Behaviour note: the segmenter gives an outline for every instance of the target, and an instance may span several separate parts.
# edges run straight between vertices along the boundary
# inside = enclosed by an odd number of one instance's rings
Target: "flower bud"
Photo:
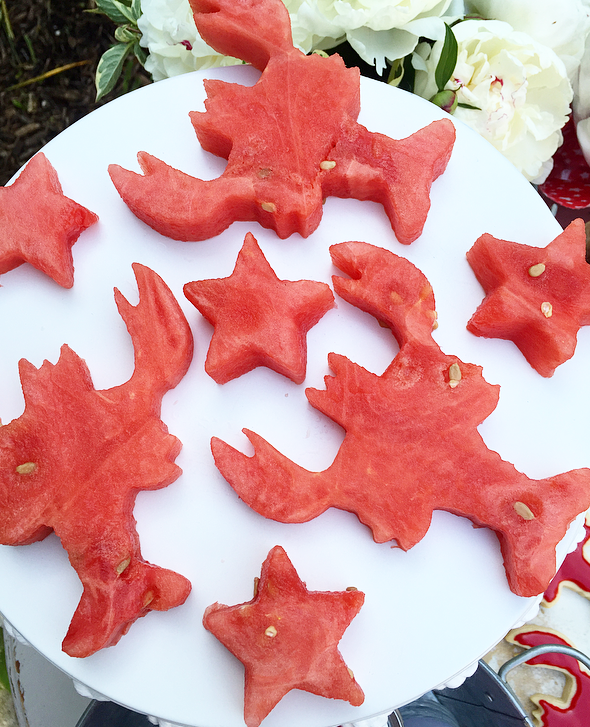
[[[457,106],[458,101],[456,92],[450,90],[444,90],[437,93],[432,97],[430,99],[431,102],[450,114],[453,114]]]

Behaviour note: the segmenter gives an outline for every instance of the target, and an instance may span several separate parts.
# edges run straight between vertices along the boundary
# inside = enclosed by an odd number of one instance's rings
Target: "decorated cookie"
[[[585,526],[585,536],[574,551],[567,555],[562,565],[544,593],[543,602],[545,606],[552,606],[558,599],[562,588],[566,587],[576,591],[586,598],[590,599],[590,531],[589,516],[587,516]]]
[[[539,694],[532,695],[531,700],[538,708],[534,710],[533,716],[538,727],[587,727],[590,710],[590,677],[586,669],[571,655],[556,652],[543,654],[528,660],[528,664],[548,667],[558,669],[566,675],[566,683],[564,691],[560,698]],[[510,633],[508,637],[511,642],[522,646],[531,647],[543,644],[554,644],[564,646],[574,646],[563,635],[551,630],[539,629],[535,627],[525,626]]]

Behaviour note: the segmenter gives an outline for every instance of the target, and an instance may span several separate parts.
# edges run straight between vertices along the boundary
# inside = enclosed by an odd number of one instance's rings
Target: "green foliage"
[[[435,71],[435,81],[437,86],[438,92],[442,92],[453,73],[457,62],[458,52],[458,45],[452,28],[447,24],[445,24],[445,38],[440,58]]]
[[[0,689],[10,690],[10,686],[6,662],[3,632],[0,627]]]
[[[143,67],[148,54],[140,45],[141,34],[136,23],[141,15],[141,7],[140,0],[95,0],[97,8],[93,11],[107,16],[118,26],[115,31],[115,37],[116,43],[104,53],[98,64],[95,79],[97,93],[96,100],[98,101],[112,90],[119,79],[123,70],[126,59],[132,54]]]

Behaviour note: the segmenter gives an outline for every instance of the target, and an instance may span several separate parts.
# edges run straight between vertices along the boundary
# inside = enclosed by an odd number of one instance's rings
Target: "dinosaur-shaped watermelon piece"
[[[336,267],[352,277],[333,276],[335,293],[389,325],[401,348],[381,377],[339,355],[329,354],[329,363],[334,375],[325,377],[326,390],[306,389],[310,404],[343,427],[347,433],[332,464],[323,472],[310,472],[287,458],[254,432],[244,430],[256,453],[250,458],[216,437],[210,443],[217,467],[243,501],[263,516],[288,524],[310,521],[332,506],[352,512],[371,529],[375,542],[395,541],[405,551],[417,543],[428,531],[433,510],[445,510],[471,519],[475,525],[493,529],[498,534],[510,588],[519,595],[532,596],[543,592],[556,571],[555,546],[564,536],[570,522],[590,505],[590,469],[581,469],[533,481],[487,447],[476,427],[496,408],[500,387],[486,383],[480,367],[443,353],[431,336],[435,315],[433,290],[423,274],[406,260],[383,249],[359,242],[336,244],[330,249]]]
[[[358,69],[347,69],[339,56],[305,55],[293,46],[288,12],[281,0],[191,0],[195,21],[202,37],[219,52],[241,58],[263,72],[252,88],[213,80],[205,81],[207,111],[190,113],[201,147],[229,161],[221,177],[203,181],[173,168],[145,151],[137,155],[143,176],[113,164],[108,169],[113,182],[132,213],[162,234],[178,240],[204,240],[220,233],[235,221],[255,221],[285,238],[296,232],[306,237],[320,225],[323,200],[328,196],[372,200],[383,205],[399,242],[409,244],[421,234],[430,206],[430,189],[434,180],[445,170],[453,148],[456,130],[449,119],[438,120],[402,141],[371,132],[357,122],[360,106],[360,77]]]
[[[62,647],[70,656],[83,657],[116,643],[136,619],[152,610],[167,610],[184,602],[190,591],[190,581],[175,572],[144,562],[132,510],[138,491],[161,488],[175,481],[182,471],[173,463],[182,446],[160,419],[161,397],[180,382],[192,360],[193,340],[188,324],[173,294],[159,276],[146,267],[136,264],[134,268],[140,295],[138,306],[132,306],[116,289],[116,303],[131,336],[135,351],[135,369],[128,382],[105,391],[95,391],[86,363],[65,344],[56,365],[45,361],[39,369],[23,359],[19,365],[25,404],[23,415],[0,427],[0,544],[25,545],[44,539],[52,530],[57,534],[84,589]]]

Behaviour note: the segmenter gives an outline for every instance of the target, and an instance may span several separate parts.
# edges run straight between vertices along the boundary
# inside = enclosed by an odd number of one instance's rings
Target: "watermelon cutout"
[[[202,623],[245,667],[244,716],[247,727],[257,727],[268,714],[290,690],[299,689],[329,698],[346,700],[356,707],[363,703],[364,695],[337,648],[344,632],[363,605],[365,595],[354,587],[340,592],[309,591],[301,580],[283,548],[275,545],[264,562],[254,598],[247,603],[231,606],[215,603],[206,609]]]
[[[532,695],[531,700],[538,706],[533,715],[539,727],[587,727],[590,710],[590,677],[586,669],[572,656],[557,652],[555,653],[546,653],[530,659],[527,664],[554,668],[566,673],[566,685],[561,699],[540,694]],[[554,644],[562,646],[574,646],[562,635],[555,631],[526,626],[509,634],[510,641],[521,646],[531,647],[544,644]]]
[[[587,516],[584,527],[585,535],[575,550],[567,555],[556,575],[549,585],[543,596],[543,605],[552,607],[557,601],[563,587],[571,588],[586,598],[590,599],[590,527]]]
[[[74,268],[71,248],[82,232],[98,220],[97,215],[65,196],[56,171],[43,153],[39,152],[28,163],[19,176],[10,186],[0,187],[0,274],[5,273],[27,262],[47,275],[64,288],[72,288],[74,281]]]
[[[467,259],[487,295],[467,324],[468,330],[478,336],[507,339],[515,343],[531,366],[544,377],[551,377],[556,368],[574,355],[579,327],[590,324],[590,266],[586,261],[586,236],[584,222],[579,219],[570,224],[563,232],[544,248],[539,248],[497,239],[488,234],[482,235],[467,253]]]
[[[355,513],[371,530],[376,543],[394,540],[405,551],[421,540],[428,530],[433,510],[439,509],[470,518],[475,525],[489,527],[498,534],[510,588],[518,595],[533,596],[543,592],[556,571],[555,546],[562,539],[570,522],[590,505],[590,469],[575,470],[541,480],[532,480],[487,448],[476,427],[496,408],[500,388],[484,381],[481,368],[442,352],[431,335],[435,317],[433,290],[423,274],[408,261],[385,250],[359,241],[332,246],[331,251],[335,264],[352,278],[333,277],[335,291],[345,300],[370,313],[391,329],[399,344],[399,353],[380,377],[338,354],[330,354],[329,363],[334,375],[325,377],[326,390],[306,389],[307,398],[313,406],[344,428],[346,436],[332,464],[323,472],[311,472],[294,463],[253,432],[243,430],[254,447],[254,456],[247,456],[215,437],[210,442],[216,466],[241,499],[261,515],[285,523],[303,523],[334,507]]]
[[[214,49],[251,62],[263,73],[253,88],[217,81],[206,81],[206,112],[190,113],[201,147],[228,160],[227,167],[218,179],[201,180],[175,169],[145,151],[137,154],[143,176],[114,164],[109,167],[110,176],[121,197],[135,215],[163,235],[180,240],[204,240],[219,234],[235,221],[254,221],[285,238],[297,232],[305,238],[320,225],[323,200],[328,196],[372,200],[383,205],[398,240],[407,245],[421,234],[430,206],[430,189],[434,180],[443,173],[451,155],[455,137],[454,126],[449,119],[438,120],[404,140],[393,140],[382,134],[372,133],[356,122],[360,109],[360,78],[358,69],[347,69],[339,56],[304,55],[292,45],[289,16],[281,0],[261,0],[237,4],[232,0],[196,1],[192,4],[199,33]]]
[[[215,328],[205,362],[205,371],[218,383],[223,384],[246,373],[259,366],[265,366],[299,384],[305,379],[307,355],[306,333],[335,305],[332,292],[327,284],[304,280],[294,281],[280,280],[269,265],[253,235],[248,232],[233,272],[228,278],[193,281],[184,286],[185,295]]]
[[[55,365],[45,361],[39,370],[23,359],[19,366],[25,402],[24,414],[0,428],[0,544],[25,545],[44,539],[52,530],[58,535],[84,590],[62,646],[70,656],[83,657],[116,643],[136,619],[152,610],[166,610],[185,602],[191,585],[185,577],[142,560],[133,512],[135,498],[140,490],[158,489],[171,483],[181,474],[174,462],[181,446],[177,438],[169,434],[159,415],[162,396],[179,383],[191,362],[193,346],[192,335],[180,307],[163,280],[147,267],[136,264],[134,269],[141,297],[135,308],[116,289],[115,300],[135,347],[135,369],[129,381],[106,391],[95,391],[86,364],[66,345]]]

